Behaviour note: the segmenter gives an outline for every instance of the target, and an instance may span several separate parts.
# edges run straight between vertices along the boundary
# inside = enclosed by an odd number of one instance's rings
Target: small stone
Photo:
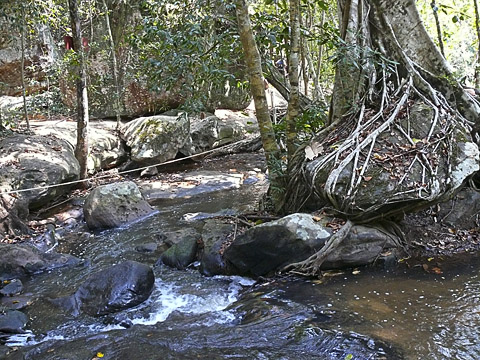
[[[140,174],[141,177],[150,177],[158,175],[158,171],[157,167],[153,166],[152,166],[143,170]]]
[[[14,280],[13,280],[2,288],[1,290],[0,288],[0,294],[4,296],[12,296],[20,294],[23,290],[23,285],[21,281],[17,279],[16,279]]]
[[[19,311],[14,310],[12,311],[8,311],[0,315],[0,332],[9,333],[23,333],[28,320],[27,316],[23,313]]]
[[[154,252],[156,251],[158,247],[157,243],[145,243],[147,244],[142,244],[137,246],[135,249],[137,252],[144,253],[149,253]]]

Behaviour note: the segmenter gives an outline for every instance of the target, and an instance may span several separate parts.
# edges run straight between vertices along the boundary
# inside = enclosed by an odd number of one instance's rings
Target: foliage
[[[232,5],[222,0],[213,0],[161,1],[145,0],[142,4],[142,22],[129,37],[130,43],[138,51],[141,62],[141,66],[136,69],[139,77],[148,74],[148,79],[151,89],[158,91],[168,90],[187,95],[187,107],[194,108],[202,107],[206,103],[209,96],[217,88],[222,88],[227,81],[232,81],[235,87],[237,81],[243,81],[239,59],[241,55],[240,46],[235,30]]]
[[[466,85],[473,86],[474,63],[479,60],[475,58],[478,45],[474,29],[475,23],[474,14],[473,1],[469,0],[444,0],[442,1],[437,1],[438,8],[432,10],[437,12],[442,29],[442,36],[444,40],[445,55],[450,64],[454,67],[456,75],[460,78],[466,78]],[[417,6],[424,22],[425,26],[431,37],[437,41],[435,23],[430,4],[431,0],[417,0]]]

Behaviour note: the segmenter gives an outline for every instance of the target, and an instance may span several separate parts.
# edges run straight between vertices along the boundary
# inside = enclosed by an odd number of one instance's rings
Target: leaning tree
[[[292,161],[286,201],[284,207],[285,212],[326,207],[348,219],[346,227],[351,227],[351,221],[366,222],[382,219],[391,219],[447,199],[460,188],[467,178],[478,170],[478,148],[474,140],[480,127],[480,106],[476,99],[464,91],[455,78],[452,69],[436,47],[426,31],[413,0],[338,0],[341,43],[336,60],[336,74],[328,126],[311,141],[298,149]],[[332,238],[331,243],[311,258],[294,266],[306,273],[317,273],[328,249],[349,233],[345,229]]]

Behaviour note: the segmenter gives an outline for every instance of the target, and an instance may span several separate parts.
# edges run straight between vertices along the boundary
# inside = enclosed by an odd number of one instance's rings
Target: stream
[[[261,184],[248,184],[236,189],[212,192],[180,199],[167,199],[158,205],[158,214],[124,228],[106,231],[59,244],[57,250],[88,260],[85,266],[57,270],[35,276],[24,282],[26,293],[34,294],[35,301],[24,311],[30,319],[27,333],[9,337],[5,345],[18,348],[6,359],[153,359],[425,359],[480,359],[480,258],[473,255],[442,261],[438,274],[426,273],[421,266],[407,267],[403,263],[393,268],[370,267],[329,273],[321,280],[310,280],[288,277],[257,281],[240,277],[205,277],[193,268],[181,271],[162,266],[154,266],[159,253],[139,253],[137,246],[154,241],[164,233],[197,224],[185,221],[185,214],[248,210],[259,198]],[[153,293],[145,303],[110,316],[95,318],[84,315],[75,318],[52,305],[47,299],[71,294],[89,274],[125,260],[136,260],[154,267],[156,280]]]

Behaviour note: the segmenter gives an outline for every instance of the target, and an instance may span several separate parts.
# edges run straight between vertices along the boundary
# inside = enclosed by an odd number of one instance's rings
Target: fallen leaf
[[[372,180],[373,177],[371,176],[366,176],[368,177],[364,177],[364,180],[368,182],[368,181]]]
[[[422,266],[425,272],[426,270],[428,273],[429,268],[427,264],[423,264]]]
[[[444,272],[438,267],[432,267],[431,271],[432,270],[435,274],[441,274]]]
[[[432,257],[431,257],[426,260],[430,262],[435,259]]]

